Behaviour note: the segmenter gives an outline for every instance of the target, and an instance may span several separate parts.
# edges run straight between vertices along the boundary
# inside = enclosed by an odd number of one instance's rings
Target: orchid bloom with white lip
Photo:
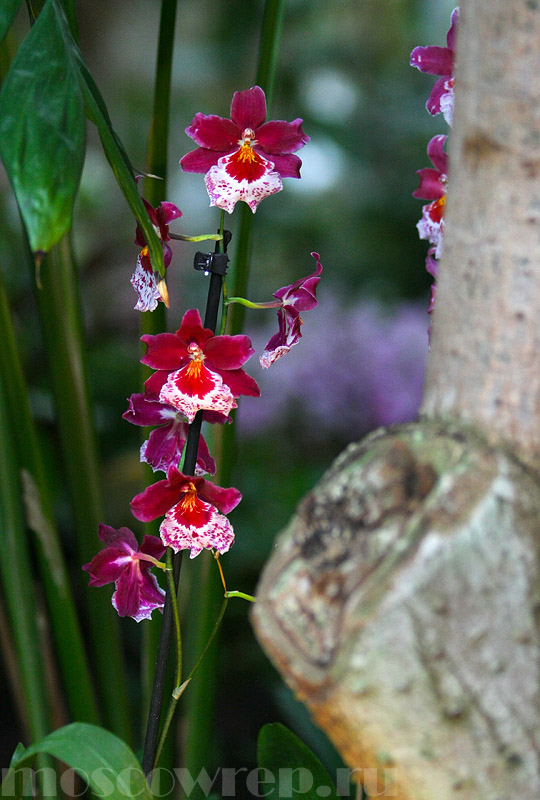
[[[230,119],[198,113],[185,131],[200,147],[184,156],[180,162],[182,169],[187,172],[205,173],[205,183],[212,205],[217,206],[231,213],[237,201],[246,202],[254,213],[260,201],[264,198],[281,190],[283,177],[300,178],[301,160],[294,153],[310,140],[302,131],[302,119],[297,119],[290,123],[282,120],[265,122],[266,114],[266,100],[262,88],[255,86],[248,90],[234,93]]]

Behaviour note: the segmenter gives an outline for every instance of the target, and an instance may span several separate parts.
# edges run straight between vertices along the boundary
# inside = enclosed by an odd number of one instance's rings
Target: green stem
[[[250,301],[245,298],[241,297],[228,297],[225,304],[229,305],[235,303],[237,303],[249,308],[256,309],[265,309],[276,308],[282,306],[282,302],[278,300],[274,301],[262,302],[256,302]]]
[[[156,207],[166,199],[167,185],[169,124],[170,114],[170,93],[177,4],[177,0],[162,0],[161,7],[158,45],[157,49],[152,118],[146,153],[146,172],[160,176],[162,180],[148,178],[144,179],[144,195],[150,204]],[[154,673],[163,617],[157,614],[145,624],[142,642],[141,673],[142,692],[141,721],[144,730],[147,721],[153,687]],[[166,331],[166,309],[163,303],[159,303],[154,312],[145,312],[141,314],[140,327],[141,334],[157,334]],[[142,483],[145,486],[153,482],[154,476],[150,466],[143,464],[141,470]],[[145,534],[159,536],[159,520],[145,524]],[[141,380],[142,382],[153,372],[147,367],[141,366]],[[173,765],[172,750],[166,754],[167,764]],[[147,438],[149,433],[148,429],[141,429],[142,440]]]
[[[37,302],[43,338],[47,352],[68,490],[70,497],[80,565],[91,560],[98,546],[97,530],[104,517],[101,481],[101,468],[98,457],[86,373],[84,337],[79,292],[68,239],[66,237],[43,262],[41,274],[44,288],[36,291]],[[127,742],[132,741],[120,636],[118,621],[105,594],[94,589],[88,589],[84,581],[89,620],[91,650],[102,701],[106,724]]]
[[[9,615],[28,719],[30,736],[34,740],[40,740],[50,729],[50,723],[45,674],[36,621],[37,617],[33,577],[30,567],[31,560],[21,500],[22,494],[17,465],[13,458],[16,446],[12,434],[12,425],[7,412],[6,385],[4,379],[0,376],[0,523],[2,531],[2,557],[0,561],[0,571]]]
[[[169,233],[170,238],[176,240],[195,243],[205,241],[219,241],[223,238],[221,234],[205,234],[193,236],[183,235],[179,234]]]
[[[256,601],[256,598],[253,596],[237,590],[234,590],[225,592],[225,596],[227,599],[235,597],[241,598],[253,603]]]
[[[45,592],[58,659],[72,719],[98,724],[99,717],[81,631],[76,613],[49,494],[47,476],[35,427],[31,415],[29,401],[3,281],[0,272],[0,339],[2,343],[0,350],[0,374],[4,381],[10,419],[16,446],[14,451],[17,455],[20,468],[24,470],[28,524],[35,535],[34,542],[38,557],[38,565]]]
[[[218,662],[217,655],[217,640],[214,638],[207,657],[188,695],[187,722],[189,734],[187,742],[185,763],[191,775],[197,775],[202,767],[210,764],[212,748],[212,738],[208,732],[213,730],[214,700],[216,692]],[[266,93],[268,107],[270,107],[277,68],[278,55],[286,0],[266,0],[264,10],[256,81]],[[238,243],[231,283],[233,296],[245,297],[247,293],[249,270],[250,240],[253,215],[247,204],[241,204]],[[208,639],[221,589],[217,582],[210,579],[209,557],[200,565],[199,586],[200,609],[197,618],[197,634],[195,638],[195,647]],[[219,471],[215,481],[220,485],[231,485],[235,446],[234,439],[234,425],[219,426],[214,439],[215,450],[219,455]],[[234,334],[241,333],[245,310],[239,303],[228,306],[227,332]],[[198,788],[190,794],[190,800],[199,800],[203,795]]]
[[[167,560],[167,577],[169,593],[172,601],[173,621],[175,631],[176,659],[176,664],[174,684],[175,689],[172,694],[171,700],[169,706],[163,725],[155,756],[154,765],[155,770],[160,759],[161,755],[175,711],[178,699],[175,695],[176,688],[181,686],[182,682],[182,643],[180,619],[178,608],[177,595],[177,589],[175,585],[173,574],[172,551],[168,547],[166,556]]]

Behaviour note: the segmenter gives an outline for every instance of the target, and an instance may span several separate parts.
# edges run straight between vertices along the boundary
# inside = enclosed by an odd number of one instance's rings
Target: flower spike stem
[[[169,708],[158,747],[158,734],[172,630],[174,619],[174,611],[182,557],[182,550],[172,558],[172,580],[168,580],[152,695],[151,699],[142,764],[143,770],[148,776],[153,769],[164,742],[176,705],[174,698]],[[211,271],[204,323],[204,327],[212,329],[215,333],[217,323],[222,286],[223,275]],[[194,475],[196,463],[203,412],[199,411],[189,428],[185,449],[185,454],[183,471],[185,475]],[[223,233],[223,213],[219,233],[221,238],[216,242],[215,253],[224,253],[226,249],[226,240]],[[175,684],[178,688],[181,679]]]

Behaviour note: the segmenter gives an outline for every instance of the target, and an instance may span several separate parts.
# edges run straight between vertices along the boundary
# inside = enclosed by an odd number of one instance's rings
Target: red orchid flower
[[[237,405],[235,398],[241,395],[259,396],[260,392],[256,382],[241,368],[254,352],[249,337],[243,335],[227,336],[217,336],[209,329],[203,328],[199,313],[196,309],[190,309],[185,313],[180,327],[175,334],[166,333],[154,335],[144,335],[141,339],[147,346],[146,353],[141,362],[157,370],[145,383],[145,393],[157,395],[160,401],[174,407],[192,422],[199,409],[214,411],[227,416]]]
[[[319,253],[311,252],[317,263],[316,269],[312,274],[278,290],[273,296],[278,299],[278,312],[279,330],[269,341],[266,345],[264,353],[260,356],[260,362],[263,368],[267,368],[279,358],[286,354],[300,340],[302,320],[299,312],[312,309],[317,306],[316,290],[323,269],[320,260]]]
[[[142,521],[150,521],[162,515],[166,515],[160,526],[160,535],[164,544],[176,551],[190,548],[190,558],[194,558],[204,549],[214,549],[221,553],[227,552],[234,540],[234,531],[226,515],[237,506],[243,495],[235,488],[221,488],[199,477],[186,476],[173,467],[169,470],[167,479],[158,482],[150,486],[132,500],[131,509],[135,517]]]
[[[293,153],[305,145],[310,139],[302,131],[302,118],[289,123],[281,120],[265,122],[267,110],[264,92],[258,85],[250,89],[235,93],[231,104],[230,119],[212,115],[197,114],[185,131],[200,147],[181,158],[180,165],[185,172],[206,173],[205,182],[212,206],[217,206],[231,213],[237,201],[245,201],[254,213],[260,201],[265,197],[280,191],[282,187],[282,178],[289,177],[300,178],[301,159]]]
[[[158,281],[152,267],[149,255],[148,247],[141,228],[137,222],[135,243],[142,248],[139,254],[135,270],[130,281],[138,295],[138,300],[135,306],[135,310],[144,311],[154,311],[162,297],[157,287]],[[170,240],[169,231],[169,223],[173,220],[182,216],[182,212],[173,203],[163,202],[156,208],[152,207],[143,197],[142,199],[156,232],[161,241],[163,250],[165,269],[169,266],[172,256],[171,247],[166,243]]]

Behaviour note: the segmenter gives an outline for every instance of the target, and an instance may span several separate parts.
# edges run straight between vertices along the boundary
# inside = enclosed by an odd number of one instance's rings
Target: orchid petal
[[[228,335],[221,335],[215,336],[208,341],[204,349],[205,356],[210,364],[217,369],[224,370],[232,370],[240,368],[254,353],[249,337],[241,334],[232,336]]]
[[[263,90],[258,86],[254,86],[247,90],[235,92],[232,100],[230,112],[232,122],[236,124],[242,131],[246,128],[256,129],[264,123],[267,112],[265,95]]]
[[[303,120],[299,118],[289,123],[282,120],[269,121],[260,127],[256,129],[256,141],[259,147],[264,153],[269,155],[276,154],[283,155],[293,153],[301,148],[310,141],[310,137],[303,133],[302,126]]]
[[[146,344],[147,348],[145,354],[141,360],[142,363],[154,369],[163,370],[169,370],[178,369],[188,358],[188,354],[186,345],[177,335],[168,333],[155,334],[157,335],[147,334],[142,336],[141,341]]]
[[[200,147],[215,151],[225,152],[236,146],[242,133],[238,125],[229,119],[224,118],[217,115],[205,115],[200,112],[196,114],[191,123],[185,130],[186,134],[197,143]]]
[[[193,173],[206,173],[210,168],[218,163],[219,158],[223,155],[222,151],[211,150],[200,147],[184,155],[180,160],[180,166],[184,172]],[[230,153],[236,148],[237,144],[233,147],[229,148]]]

